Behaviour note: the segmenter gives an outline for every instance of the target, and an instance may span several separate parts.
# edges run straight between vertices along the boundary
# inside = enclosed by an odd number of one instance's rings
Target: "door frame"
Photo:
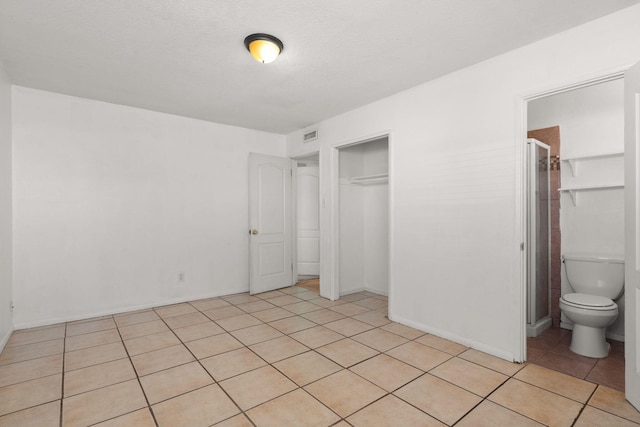
[[[388,250],[388,308],[388,318],[392,321],[393,279],[393,268],[394,216],[394,188],[392,184],[394,175],[393,162],[394,157],[392,132],[388,130],[383,130],[365,136],[352,139],[331,145],[329,159],[331,207],[330,213],[331,218],[331,279],[327,285],[329,289],[324,289],[330,300],[336,300],[340,298],[340,196],[339,155],[339,150],[352,146],[359,145],[386,137],[388,142],[388,175],[389,179],[388,190]],[[320,171],[322,175],[322,166]]]
[[[527,263],[529,258],[528,247],[529,243],[527,233],[527,210],[528,206],[526,184],[526,152],[527,128],[528,120],[527,115],[529,102],[538,99],[618,79],[624,78],[624,72],[634,64],[629,64],[623,67],[618,67],[605,72],[593,74],[582,79],[574,79],[551,84],[516,96],[516,134],[515,138],[516,145],[515,149],[516,209],[515,222],[520,234],[520,242],[514,250],[519,261],[518,271],[519,281],[519,312],[517,322],[519,322],[518,334],[513,353],[515,362],[525,362],[527,358],[527,337],[526,333],[527,319]]]

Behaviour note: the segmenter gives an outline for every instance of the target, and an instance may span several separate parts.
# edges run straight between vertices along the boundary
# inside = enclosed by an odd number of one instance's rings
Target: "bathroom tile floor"
[[[624,342],[608,340],[611,345],[609,356],[602,359],[585,357],[572,352],[569,348],[571,341],[571,331],[557,327],[551,327],[537,337],[527,339],[527,361],[541,366],[620,391],[624,391]]]
[[[387,320],[387,298],[366,292],[349,295],[333,303],[306,289],[293,287],[254,296],[239,294],[14,332],[0,357],[0,426],[161,426],[429,426],[640,426],[640,415],[615,388],[595,382],[594,378],[580,379],[537,364],[515,364]]]

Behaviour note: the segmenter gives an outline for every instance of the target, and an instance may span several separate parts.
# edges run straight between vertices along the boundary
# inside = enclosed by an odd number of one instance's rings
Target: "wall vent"
[[[306,143],[317,139],[317,130],[313,130],[304,134],[303,138],[303,142]]]

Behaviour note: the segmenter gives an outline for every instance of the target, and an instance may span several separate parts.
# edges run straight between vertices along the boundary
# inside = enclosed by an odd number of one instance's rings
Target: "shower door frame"
[[[528,138],[526,142],[528,146],[526,167],[527,191],[526,203],[527,255],[526,269],[527,273],[527,308],[526,316],[527,336],[536,336],[551,325],[551,292],[550,288],[551,274],[550,261],[551,245],[550,206],[550,146],[532,138]],[[537,284],[538,276],[537,265],[539,238],[537,230],[538,222],[534,211],[539,203],[537,193],[534,188],[538,185],[539,179],[535,171],[539,169],[537,162],[539,158],[537,151],[541,148],[546,151],[547,178],[546,182],[547,188],[547,251],[547,278],[546,282],[547,300],[547,314],[538,319],[536,314],[538,301]]]

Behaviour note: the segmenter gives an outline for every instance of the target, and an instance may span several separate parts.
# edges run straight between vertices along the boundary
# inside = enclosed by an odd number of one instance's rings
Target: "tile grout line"
[[[254,353],[258,357],[266,362],[268,367],[270,366],[285,377],[294,384],[295,384],[296,388],[290,391],[261,403],[249,409],[253,409],[291,393],[297,390],[300,390],[322,405],[324,407],[340,419],[331,425],[335,425],[343,421],[347,423],[346,419],[338,414],[321,401],[315,396],[303,388],[309,385],[320,380],[330,376],[340,371],[326,375],[313,381],[310,383],[305,385],[304,387],[299,385],[291,378],[285,373],[280,370],[275,366],[269,362],[264,359],[252,349],[249,346],[245,345],[245,349],[246,348]],[[302,354],[313,352],[318,355],[325,358],[327,357],[317,352],[316,349],[311,348],[287,334],[279,330],[283,335],[283,336],[288,337],[308,348],[308,351],[287,357],[283,359],[277,361],[273,363],[275,363],[295,357]],[[285,319],[289,319],[295,317],[303,318],[309,320],[303,317],[303,314],[311,313],[310,312],[298,314],[290,312],[293,315],[285,318],[271,321],[274,322]],[[308,328],[297,331],[292,332],[291,334],[299,332],[319,326],[324,326],[317,323],[312,321],[315,325]],[[345,368],[333,361],[335,363],[340,366],[341,370],[348,370],[348,368]],[[261,342],[267,342],[281,337],[277,337]],[[253,423],[252,421],[245,412],[245,416]],[[270,322],[261,321],[265,324],[269,325]],[[282,306],[276,306],[287,311],[287,309],[282,308]],[[349,338],[343,335],[343,338],[340,340]],[[301,302],[309,302],[305,300],[301,300]],[[239,376],[247,372],[237,375],[235,376]],[[342,335],[336,331],[333,331],[341,335]],[[259,344],[260,343],[255,343],[252,345]],[[323,306],[321,309],[325,309]],[[319,311],[318,309],[313,311]],[[338,340],[334,342],[341,341]],[[254,371],[252,370],[246,372]],[[267,298],[266,300],[271,298]],[[357,409],[359,410],[363,408]]]
[[[423,413],[440,422],[447,425],[445,421],[440,419],[418,407],[399,396],[393,393],[406,386],[427,375],[430,375],[463,390],[481,398],[481,400],[455,422],[452,426],[456,424],[461,420],[469,413],[484,401],[485,398],[465,389],[460,386],[443,379],[432,374],[430,372],[440,366],[457,357],[454,355],[450,355],[451,357],[433,367],[427,371],[425,371],[413,365],[407,363],[409,365],[423,372],[421,375],[402,385],[393,391],[387,394],[392,395]],[[398,359],[393,358],[403,363],[406,363]],[[390,355],[386,355],[392,358],[394,357]],[[421,338],[419,337],[415,339]]]
[[[271,366],[275,370],[281,374],[295,385],[296,387],[295,389],[261,403],[249,409],[253,409],[291,393],[297,390],[301,390],[304,394],[305,393],[324,407],[340,419],[331,425],[335,425],[343,421],[346,422],[346,419],[338,414],[330,408],[323,402],[310,393],[297,383],[285,373],[280,370],[274,365],[263,358],[252,349],[248,346],[245,345],[245,349],[246,348],[253,353],[258,357],[266,362],[267,366]],[[307,346],[303,343],[290,336],[291,335],[285,333],[281,331],[279,331],[285,335],[282,336],[288,337],[299,343],[309,349],[308,351],[287,357],[283,359],[277,361],[273,363],[275,363],[295,357],[301,354],[305,354],[311,352],[315,353],[322,357],[327,357],[317,352],[314,349]],[[284,318],[285,319],[289,319],[295,317],[299,317],[303,318],[302,314],[298,314],[292,313],[294,315]],[[333,375],[333,373],[324,376],[310,383],[305,385],[306,386],[313,383],[318,381],[331,375]],[[253,425],[253,420],[245,413],[245,415]],[[310,321],[316,324],[308,329],[318,326],[322,326],[312,321]],[[274,339],[281,338],[279,337],[275,338],[269,339],[261,342],[267,342]],[[261,321],[265,324],[269,325],[269,322]],[[304,330],[298,331],[292,332],[292,334],[298,332],[302,331],[307,329],[303,329]],[[343,370],[347,369],[338,364]],[[242,373],[235,376],[243,375],[246,372]],[[272,322],[278,321],[283,319],[277,319]],[[282,308],[282,306],[277,306],[278,308]],[[309,319],[304,318],[308,321]],[[259,344],[258,342],[254,344]],[[289,310],[283,309],[287,311]],[[247,371],[248,372],[252,371]]]
[[[255,427],[255,423],[246,415],[244,410],[239,405],[226,391],[206,368],[186,344],[166,322],[164,318],[157,313],[156,313],[160,318],[176,337],[184,348],[192,355],[194,359],[213,381],[213,384],[217,385],[219,389],[223,392],[238,409],[242,415],[251,422],[251,424]],[[203,315],[227,333],[228,333],[225,329],[207,316],[199,309],[188,302],[187,304]],[[193,391],[201,389],[211,385],[205,385],[205,386],[192,390],[186,392],[179,395],[178,396],[184,395]],[[217,424],[237,416],[239,414],[236,414],[215,423]],[[166,400],[168,400],[177,397],[176,395]],[[236,306],[232,304],[232,306]]]
[[[584,404],[581,408],[576,417],[573,421],[571,425],[572,426],[574,426],[582,414],[585,409],[587,408],[589,400],[591,399],[596,392],[599,386],[600,385],[596,385],[596,386],[592,392],[586,400]]]
[[[514,376],[524,367],[519,370],[515,372],[511,375],[502,374],[508,377],[503,381],[484,397],[480,396],[482,400],[466,413],[452,425],[452,427],[456,425],[464,419],[468,415],[479,406],[486,401],[490,402],[503,408],[513,413],[524,417],[537,423],[539,422],[535,420],[510,408],[504,406],[498,403],[489,400],[489,397],[499,390],[503,386],[511,379],[515,379]],[[465,360],[464,358],[460,360]],[[493,372],[498,372],[497,370]]]
[[[96,364],[87,366],[88,367],[97,366],[101,364],[108,363],[119,360],[128,359],[131,365],[139,385],[144,397],[147,404],[146,408],[150,410],[154,423],[158,427],[158,424],[152,411],[147,398],[136,371],[130,356],[121,335],[114,318],[115,328],[120,338],[120,342],[122,345],[126,353],[126,357]],[[132,411],[117,415],[111,418],[104,420],[100,420],[90,425],[95,425],[127,415],[135,412],[144,408],[140,408]],[[85,393],[106,388],[114,385],[121,384],[131,380],[124,380],[116,383],[97,388],[92,390],[88,390],[69,397],[77,396]],[[103,345],[114,344],[112,343],[108,343],[95,346],[87,347],[88,348],[94,348]],[[76,369],[76,370],[85,368],[85,367]],[[94,331],[97,332],[103,332],[101,331]]]
[[[296,387],[295,389],[287,392],[281,395],[279,395],[257,405],[248,409],[249,410],[253,409],[272,401],[277,399],[283,396],[291,393],[297,390],[301,390],[319,403],[337,416],[339,417],[339,419],[336,423],[343,421],[347,422],[346,421],[345,417],[343,417],[336,413],[324,403],[318,399],[312,394],[305,390],[304,387],[299,385],[283,372],[281,371],[275,366],[274,365],[263,358],[247,345],[243,343],[242,343],[244,347],[250,351],[267,364],[266,366],[269,366],[281,374],[294,384]],[[317,352],[316,353],[315,349],[310,348],[305,345],[305,344],[300,342],[289,336],[290,335],[285,333],[281,331],[280,332],[283,333],[283,336],[288,337],[298,342],[302,345],[308,348],[308,351],[287,357],[283,359],[277,361],[273,363],[275,363],[295,357],[298,355],[303,354],[310,352],[313,352],[317,354],[322,357],[327,357]],[[256,368],[251,370],[250,370],[234,376],[229,378],[232,378],[245,374],[245,373],[254,371],[261,368]],[[321,378],[315,380],[310,383],[305,385],[305,386],[321,380],[322,379],[327,377],[333,374],[333,373],[325,376]],[[250,421],[253,425],[253,420],[247,415],[245,411],[240,408],[242,412]],[[277,339],[282,337],[277,337],[275,338],[269,339],[261,342],[252,344],[253,345]],[[302,315],[300,314],[292,314],[294,315],[286,318],[284,319],[288,319],[294,317],[302,317]],[[264,324],[269,325],[269,322],[265,322],[259,319],[258,320],[260,321]],[[341,370],[350,370],[347,368],[345,368],[338,364],[341,368]],[[320,326],[322,325],[317,324],[316,325],[309,328],[306,328],[309,329],[313,327]],[[280,320],[284,320],[282,319],[276,319],[278,320],[274,320],[274,322]],[[222,390],[226,392],[223,387],[220,387]],[[291,333],[301,332],[299,331],[295,331]],[[236,307],[242,309],[236,305],[233,305]],[[277,306],[275,307],[281,308],[281,306]],[[363,409],[365,407],[358,409],[359,410]],[[250,315],[252,314],[250,313],[246,313]],[[349,337],[347,337],[342,338],[345,339]],[[369,382],[369,381],[363,378],[365,380]],[[213,322],[217,324],[215,321]],[[223,326],[217,325],[221,327]],[[231,398],[231,396],[227,397]],[[230,333],[229,331],[226,332]],[[198,360],[199,362],[199,359],[195,359]],[[376,401],[379,400],[378,398]],[[262,299],[265,300],[267,299]],[[374,357],[376,356],[371,356]],[[327,359],[330,360],[332,359]],[[215,382],[215,377],[214,380]]]
[[[338,421],[331,425],[334,425],[343,421],[349,424],[346,420],[346,417],[342,417],[342,416],[336,413],[323,402],[321,401],[315,396],[304,389],[304,387],[299,385],[283,372],[279,370],[276,366],[265,360],[248,346],[243,344],[246,348],[253,352],[256,356],[260,358],[266,362],[268,366],[270,366],[277,371],[283,375],[288,379],[294,384],[297,385],[295,389],[281,395],[275,397],[259,404],[254,407],[250,408],[251,409],[255,408],[277,399],[285,395],[297,390],[301,390],[330,411],[340,418]],[[283,335],[292,339],[306,347],[310,349],[307,351],[276,361],[278,362],[289,359],[295,357],[300,354],[303,354],[309,352],[313,352],[317,354],[322,357],[327,357],[317,352],[316,349],[310,348],[303,343],[290,336],[291,335],[280,331]],[[305,387],[316,382],[328,377],[338,372],[346,370],[353,374],[358,376],[364,380],[377,387],[380,388],[380,387],[372,383],[367,379],[360,376],[356,373],[351,371],[348,367],[344,367],[339,364],[337,364],[341,369],[341,370],[331,374],[326,375],[313,381],[310,383],[305,385]],[[356,410],[354,413],[359,411],[385,397],[389,394],[384,388],[385,394],[378,399]],[[377,356],[382,353],[376,349],[372,349],[379,352],[375,355],[361,361],[353,365],[354,366],[365,361]],[[325,327],[325,326],[312,321],[316,325],[309,328],[304,329],[300,331],[295,331],[291,334],[303,331],[307,329],[310,329],[317,326],[321,326]],[[343,338],[333,342],[337,342],[345,339],[349,339],[350,337],[345,336],[336,331],[333,331],[338,334],[343,336]],[[297,314],[293,312],[293,317],[300,317],[305,318],[301,315],[306,314],[306,313]],[[263,342],[267,342],[278,338],[273,338],[268,340],[262,341]],[[269,325],[269,322],[261,321],[265,324]],[[367,312],[374,310],[367,308]],[[352,316],[346,316],[345,318],[350,318],[351,320]],[[372,326],[372,330],[378,327]],[[253,424],[253,421],[245,414]],[[369,332],[367,331],[363,331],[362,333]],[[347,416],[354,415],[352,414],[348,414]],[[282,306],[278,306],[276,307],[282,308]],[[336,313],[344,315],[344,314],[336,312]],[[301,301],[306,303],[306,300]],[[276,321],[283,319],[273,320]],[[241,373],[236,376],[242,375]],[[323,306],[321,309],[325,309]],[[359,343],[361,344],[365,345],[367,344]],[[309,319],[304,318],[308,321]],[[358,335],[357,333],[353,336]],[[314,311],[319,311],[318,309]],[[286,318],[291,318],[290,316]],[[253,344],[258,344],[257,342]],[[332,344],[329,343],[325,345]],[[332,362],[336,363],[335,361]],[[266,300],[268,299],[263,299]],[[327,359],[330,360],[332,359]],[[251,371],[246,371],[249,372]]]
[[[580,410],[571,425],[573,426],[579,418],[581,413],[588,404],[589,400],[599,385],[596,384],[596,386],[593,391],[584,403],[547,389],[515,377],[516,375],[528,365],[536,365],[532,363],[525,362],[523,367],[511,375],[482,400],[487,400],[494,404],[519,415],[541,424],[542,422],[534,419],[511,408],[504,406],[500,403],[489,400],[489,397],[495,393],[511,379],[518,381],[538,389],[575,402],[581,405]],[[537,365],[536,366],[556,372],[548,368]],[[579,378],[573,377],[583,381],[587,381]],[[557,372],[562,374],[561,372]]]
[[[586,380],[588,380],[587,379],[591,373],[595,370],[597,365],[599,364],[601,359],[599,360],[597,360],[594,364],[589,370],[583,379]]]
[[[423,372],[422,374],[408,382],[389,392],[385,390],[386,394],[378,399],[373,401],[354,412],[354,414],[382,399],[387,396],[391,395],[395,397],[425,414],[434,419],[444,423],[444,420],[441,420],[409,402],[401,397],[394,394],[396,391],[421,378],[428,374],[449,384],[472,394],[480,398],[480,401],[471,408],[456,421],[452,425],[456,424],[462,420],[477,407],[486,400],[492,394],[503,385],[511,378],[520,371],[520,369],[510,376],[506,375],[507,378],[503,381],[493,390],[486,396],[484,397],[462,387],[447,380],[434,375],[430,373],[431,371],[455,358],[462,360],[466,360],[458,356],[470,348],[468,348],[454,356],[444,350],[416,341],[426,335],[431,335],[425,332],[424,334],[412,339],[407,338],[397,334],[394,334],[409,340],[406,343],[400,344],[369,358],[359,362],[346,369],[371,383],[367,378],[363,377],[356,372],[351,371],[351,367],[355,366],[381,354],[384,354],[402,363],[406,363],[388,354],[387,352],[410,342],[414,342],[444,353],[448,354],[450,357],[434,366],[426,372],[412,364],[407,364]],[[503,374],[503,373],[471,361],[467,361],[477,366]],[[356,336],[370,331],[371,330],[354,335]],[[379,329],[384,325],[373,328]],[[507,407],[511,412],[518,413],[508,408]],[[370,309],[371,312],[376,309]],[[370,347],[377,351],[377,349]],[[376,384],[372,383],[379,388]],[[386,331],[392,333],[391,331]]]
[[[127,355],[129,362],[134,373],[136,377],[137,382],[144,397],[145,401],[147,405],[147,408],[151,415],[154,423],[156,427],[159,427],[159,424],[157,420],[146,393],[142,385],[141,381],[130,354],[128,349],[124,342],[123,338],[117,325],[114,318],[114,323],[116,323],[116,328],[117,332],[120,337],[122,345]],[[129,413],[122,414],[116,416],[110,419],[114,419]],[[128,412],[132,413],[140,409],[135,410],[130,412]]]
[[[65,372],[66,347],[66,343],[67,323],[65,323],[64,329],[65,331],[63,341],[62,363],[61,382],[61,390],[60,405],[59,426],[62,427],[63,425],[64,396]]]
[[[296,390],[301,390],[312,398],[337,416],[339,417],[339,421],[330,425],[335,425],[340,423],[344,421],[345,423],[349,424],[346,418],[358,412],[380,400],[393,393],[386,390],[355,372],[351,371],[350,368],[371,359],[385,353],[378,350],[363,343],[360,344],[364,345],[372,349],[378,353],[368,358],[362,360],[348,367],[343,366],[329,358],[318,352],[317,353],[317,348],[321,348],[322,346],[315,348],[310,348],[303,343],[290,336],[290,334],[284,334],[284,336],[291,338],[310,349],[302,353],[296,354],[274,362],[275,363],[285,360],[293,358],[301,354],[305,354],[311,352],[317,354],[321,357],[327,358],[338,365],[341,369],[339,371],[328,374],[309,383],[304,386],[300,386],[291,378],[284,372],[280,371],[277,367],[270,363],[265,360],[267,363],[291,381],[296,384],[297,388],[282,395],[276,397],[260,404],[255,406],[257,407],[290,393]],[[346,371],[357,376],[367,382],[380,389],[384,391],[384,394],[380,397],[349,414],[344,417],[338,414],[323,402],[319,400],[316,396],[307,391],[304,387],[322,380],[323,379],[342,371]],[[343,336],[343,338],[333,342],[338,342],[346,339],[350,339],[354,336],[362,334],[380,328],[369,324],[372,328],[366,331],[354,335],[350,337],[342,334],[329,328],[327,328],[338,334]],[[319,324],[318,323],[311,321],[317,325],[299,331],[295,331],[291,333],[291,334],[313,328],[313,327],[320,326],[327,327],[323,324]],[[365,307],[368,313],[369,312],[376,310]],[[344,319],[352,319],[353,316],[345,316]],[[303,314],[296,314],[295,316],[299,317],[303,317],[304,312]],[[266,340],[264,343],[271,340]],[[333,343],[324,344],[329,345]],[[420,410],[422,412],[426,414],[424,411]],[[358,341],[354,340],[354,341],[359,343]],[[399,345],[406,344],[404,343]],[[396,346],[391,348],[398,347]],[[343,315],[345,314],[339,313]]]
[[[394,346],[390,348],[385,351],[381,351],[377,349],[359,341],[353,339],[353,337],[364,334],[373,330],[380,329],[386,325],[376,326],[369,324],[368,325],[373,327],[371,329],[358,333],[351,336],[346,336],[341,340],[348,339],[352,339],[352,340],[372,349],[378,353],[368,358],[362,360],[348,367],[344,367],[338,364],[342,369],[340,370],[345,370],[357,376],[367,382],[384,391],[384,394],[380,397],[367,404],[344,417],[338,416],[341,417],[341,421],[347,422],[346,418],[372,405],[390,395],[406,403],[422,413],[438,421],[442,421],[430,414],[410,403],[406,401],[400,397],[394,394],[394,392],[407,385],[426,375],[429,371],[434,369],[450,360],[457,356],[449,354],[451,357],[433,367],[428,371],[424,371],[421,369],[410,364],[406,364],[409,366],[412,366],[422,372],[422,374],[408,382],[391,391],[386,390],[376,384],[372,382],[368,379],[355,372],[350,369],[351,368],[381,355],[383,354],[394,359],[402,363],[406,363],[392,356],[387,354],[387,352],[393,349],[401,346],[409,342],[414,341],[420,338],[426,334],[420,336],[413,339],[409,339],[400,335],[394,333],[390,331],[385,331],[393,334],[402,338],[407,339],[407,342]],[[345,319],[353,319],[354,316],[367,313],[368,312],[374,312],[380,308],[372,308],[361,306],[362,307],[367,308],[367,311],[362,313],[351,315],[353,316],[346,316]],[[332,373],[314,381],[306,385],[312,384],[336,373]],[[315,399],[326,407],[324,403],[320,401],[313,395],[307,392],[309,394]],[[323,357],[327,357],[319,353],[315,352]],[[352,302],[357,305],[357,300]],[[481,400],[474,408],[482,402]],[[425,344],[415,342],[418,344],[424,345]],[[433,348],[436,350],[441,351],[443,350]],[[338,331],[333,331],[341,335]],[[466,412],[465,415],[459,419],[461,419],[466,416]],[[310,351],[314,351],[317,349],[313,349]],[[426,346],[432,348],[434,347]],[[338,340],[337,342],[342,341]],[[332,344],[330,343],[325,345]],[[283,375],[287,375],[283,373]],[[307,391],[303,389],[305,392]]]

